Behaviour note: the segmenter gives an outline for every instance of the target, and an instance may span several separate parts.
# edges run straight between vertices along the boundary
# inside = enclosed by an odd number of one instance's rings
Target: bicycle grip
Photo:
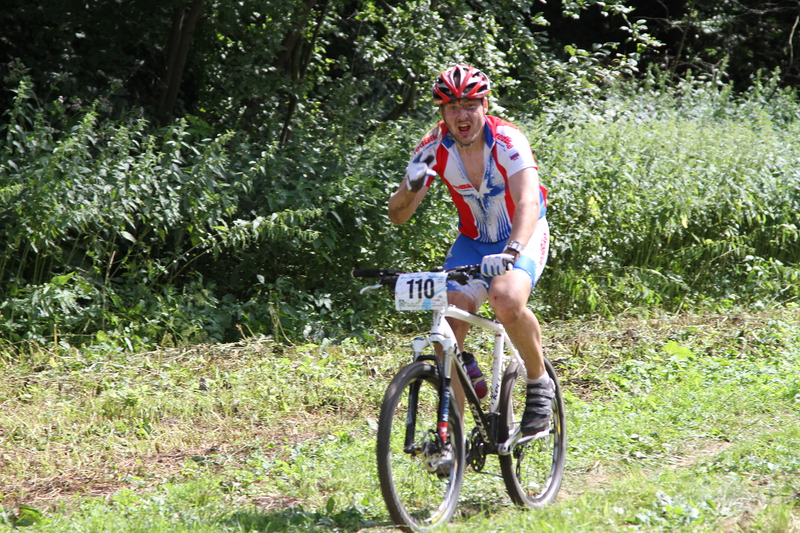
[[[356,278],[378,278],[382,276],[384,271],[380,269],[354,269],[352,272],[352,276]]]

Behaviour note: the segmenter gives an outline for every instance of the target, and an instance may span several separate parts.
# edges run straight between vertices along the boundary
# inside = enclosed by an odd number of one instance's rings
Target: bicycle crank
[[[468,444],[466,459],[467,464],[471,466],[474,472],[481,472],[485,465],[486,459],[486,455],[485,444],[478,428],[476,427],[471,432]]]

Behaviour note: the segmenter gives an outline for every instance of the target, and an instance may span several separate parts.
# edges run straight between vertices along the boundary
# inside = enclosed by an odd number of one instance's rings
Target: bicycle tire
[[[547,435],[515,446],[509,455],[499,455],[501,472],[509,495],[514,504],[523,507],[540,507],[551,503],[555,498],[560,488],[564,472],[566,453],[566,430],[564,405],[561,388],[551,363],[545,359],[546,371],[554,382],[556,395],[553,401],[553,412],[550,431]],[[504,375],[501,387],[500,405],[501,417],[500,442],[504,442],[520,423],[525,403],[526,386],[523,366],[515,361],[510,364]]]
[[[394,524],[405,531],[429,531],[448,522],[454,514],[458,501],[463,480],[465,465],[465,442],[463,432],[463,421],[456,406],[451,404],[449,418],[449,442],[454,462],[448,476],[430,471],[432,462],[436,462],[435,431],[437,426],[440,379],[435,365],[423,362],[415,362],[400,370],[388,387],[381,406],[376,449],[379,480],[383,497]],[[413,444],[417,453],[413,455],[404,451],[407,422],[409,418],[409,392],[419,384],[418,397],[413,413],[416,417],[416,423],[413,429]]]

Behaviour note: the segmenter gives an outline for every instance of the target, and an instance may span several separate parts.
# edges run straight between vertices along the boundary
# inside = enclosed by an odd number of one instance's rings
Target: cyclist
[[[548,428],[555,385],[546,373],[543,360],[541,330],[537,318],[527,306],[527,301],[546,264],[549,248],[549,229],[546,217],[546,190],[539,183],[538,168],[527,139],[513,124],[487,114],[490,82],[486,75],[472,66],[456,64],[440,73],[433,84],[433,100],[438,107],[441,121],[423,137],[415,149],[402,182],[390,198],[388,207],[390,220],[397,225],[405,223],[417,209],[438,175],[446,185],[457,208],[459,234],[446,255],[444,269],[480,263],[482,275],[487,279],[484,283],[463,285],[453,282],[448,284],[448,302],[475,314],[487,298],[498,320],[503,324],[525,363],[528,378],[526,404],[521,428],[524,435],[533,435]],[[449,319],[461,350],[470,325],[459,320]],[[463,392],[456,381],[458,399],[463,404]]]

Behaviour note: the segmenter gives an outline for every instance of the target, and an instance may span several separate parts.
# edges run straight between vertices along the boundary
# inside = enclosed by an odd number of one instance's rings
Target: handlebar
[[[352,276],[358,278],[379,278],[378,285],[393,287],[396,283],[399,275],[406,272],[391,269],[356,269],[352,271]],[[455,268],[447,271],[447,277],[448,281],[455,281],[463,285],[468,284],[471,280],[481,278],[480,269],[480,265],[468,265]],[[442,272],[441,267],[430,271],[433,272]]]

